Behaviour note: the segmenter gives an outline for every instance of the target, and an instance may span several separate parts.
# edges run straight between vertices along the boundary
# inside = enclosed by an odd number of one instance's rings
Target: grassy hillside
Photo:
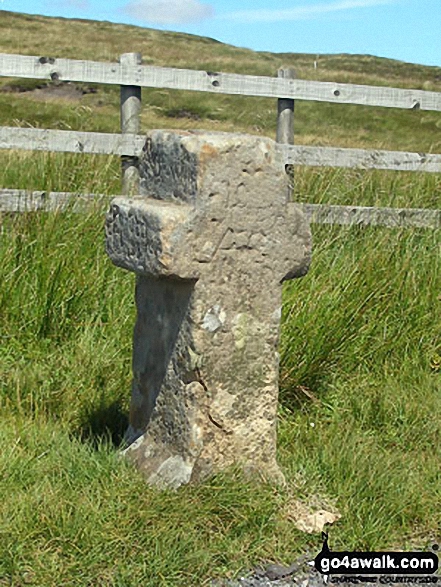
[[[0,52],[109,61],[116,61],[122,52],[136,51],[142,53],[145,64],[273,76],[281,66],[294,67],[299,78],[426,89],[441,91],[441,68],[419,66],[370,56],[324,55],[317,60],[316,55],[259,53],[226,45],[213,40],[184,34],[162,32],[143,28],[99,22],[30,16],[0,11]],[[300,143],[378,146],[421,151],[439,151],[441,147],[439,135],[441,117],[439,113],[407,112],[391,109],[355,107],[298,101],[297,105],[296,132]],[[211,126],[220,130],[238,130],[274,136],[276,123],[273,100],[248,97],[222,96],[200,93],[147,89],[143,93],[143,127]],[[9,120],[34,125],[109,131],[118,131],[118,88],[95,86],[96,93],[88,93],[75,100],[51,98],[50,103],[29,92],[18,94],[1,94],[0,125]],[[31,89],[42,82],[0,80],[0,88]],[[319,66],[314,70],[314,60]]]
[[[319,551],[320,539],[297,531],[291,519],[298,507],[337,509],[343,518],[330,529],[331,546],[338,550],[421,548],[441,541],[441,384],[441,279],[439,231],[313,226],[314,256],[308,276],[285,285],[281,345],[281,389],[279,457],[288,485],[278,488],[246,481],[233,471],[197,487],[162,493],[146,486],[136,471],[116,455],[127,420],[130,383],[134,276],[112,266],[104,253],[103,208],[86,214],[25,214],[0,218],[0,434],[0,490],[3,512],[0,530],[0,585],[139,587],[207,586],[211,577],[226,577],[264,561],[290,562],[299,553]],[[280,65],[295,66],[299,77],[441,90],[441,70],[365,56],[321,56],[316,70],[311,55],[257,53],[197,37],[105,23],[44,18],[0,11],[0,52],[110,60],[127,51],[142,51],[145,63],[273,76]],[[297,143],[391,148],[441,152],[440,114],[300,102],[295,105]],[[0,124],[118,132],[118,88],[69,84],[58,86],[31,81],[0,79]],[[303,201],[440,208],[441,177],[435,174],[296,169],[294,197]],[[204,128],[275,136],[276,101],[159,90],[144,90],[143,128]],[[120,191],[119,158],[0,151],[0,187],[116,193]]]
[[[185,67],[272,76],[281,64],[294,66],[300,78],[359,83],[377,83],[381,85],[392,84],[401,87],[420,87],[430,84],[433,91],[441,87],[441,68],[423,66],[368,56],[322,55],[318,58],[318,68],[314,69],[316,55],[304,54],[256,52],[224,44],[213,39],[180,33],[170,33],[146,28],[102,22],[25,15],[1,10],[1,31],[0,48],[2,52],[29,54],[41,54],[75,59],[116,60],[121,53],[135,51],[142,52],[146,64],[175,67]]]
[[[1,11],[0,28],[0,52],[113,61],[123,52],[140,51],[146,64],[274,76],[280,66],[294,67],[299,78],[441,90],[441,68],[427,67],[367,56],[331,55],[318,57],[318,67],[314,70],[315,55],[259,53],[226,45],[210,39],[110,23],[30,16]],[[441,113],[426,112],[297,101],[295,129],[297,143],[434,152],[441,152]],[[0,78],[0,125],[11,125],[112,132],[119,132],[119,91],[118,87],[78,84],[55,85],[37,80],[15,80]],[[274,138],[276,129],[276,102],[270,99],[154,89],[144,89],[143,93],[142,128],[203,128],[259,134]],[[73,158],[81,166],[81,180],[77,173],[66,173],[59,168],[79,168],[70,155],[21,154],[17,165],[15,154],[0,151],[0,163],[7,171],[0,179],[1,186],[64,190],[92,188],[111,193],[119,192],[119,165],[116,158],[103,158],[110,172],[95,182],[96,157]],[[404,174],[380,174],[383,194],[389,193],[391,205],[410,205],[412,179]],[[317,193],[310,187],[311,173],[307,168],[297,171],[299,190],[295,198],[317,201]],[[326,195],[330,201],[352,203],[352,193],[344,197],[339,189]],[[421,206],[436,207],[439,191],[429,190]],[[348,186],[360,183],[352,172],[344,172]],[[49,165],[57,168],[57,173],[44,174],[40,171]],[[314,184],[318,177],[327,177],[327,171],[312,173]],[[363,197],[359,203],[372,204],[372,199]],[[39,172],[29,172],[29,167],[35,167]]]

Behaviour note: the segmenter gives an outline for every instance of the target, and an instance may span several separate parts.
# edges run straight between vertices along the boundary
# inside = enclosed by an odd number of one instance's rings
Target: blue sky
[[[239,2],[230,0],[0,0],[0,9],[26,13],[110,21],[183,32],[211,37],[226,43],[257,50],[277,52],[336,53],[370,54],[416,63],[441,66],[441,0],[243,0]]]

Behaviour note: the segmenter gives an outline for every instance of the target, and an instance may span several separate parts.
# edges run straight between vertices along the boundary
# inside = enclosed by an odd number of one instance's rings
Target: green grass
[[[118,460],[105,444],[94,448],[80,443],[53,425],[9,421],[9,434],[2,434],[2,440],[9,447],[2,457],[3,462],[7,460],[8,476],[2,487],[11,496],[4,505],[4,538],[1,544],[4,576],[17,586],[22,580],[35,585],[100,585],[104,586],[153,585],[202,585],[204,576],[228,575],[244,563],[269,554],[270,546],[261,536],[272,535],[270,541],[275,547],[280,537],[276,533],[278,526],[293,544],[294,539],[277,519],[277,501],[271,488],[247,483],[233,475],[218,478],[202,486],[186,488],[183,492],[157,492],[146,486],[127,464]],[[38,440],[32,429],[39,431]]]
[[[104,254],[101,212],[91,214],[25,215],[4,219],[0,258],[2,289],[0,305],[3,344],[0,365],[2,454],[0,461],[4,516],[0,573],[15,586],[25,579],[34,585],[201,585],[207,577],[226,576],[264,560],[290,561],[297,553],[318,550],[318,537],[306,537],[296,530],[285,514],[293,499],[313,504],[333,504],[343,515],[331,532],[334,547],[374,549],[423,545],[440,536],[440,383],[436,355],[440,353],[440,300],[439,239],[434,231],[412,231],[315,227],[315,257],[308,277],[285,286],[281,355],[281,416],[278,454],[287,479],[287,488],[251,484],[232,472],[195,487],[162,493],[145,486],[143,479],[114,452],[125,428],[130,383],[131,337],[134,317],[132,276],[112,266]]]
[[[307,277],[285,285],[282,330],[279,459],[288,483],[283,489],[247,481],[233,470],[196,487],[183,487],[177,492],[160,492],[147,486],[136,470],[118,456],[117,449],[126,425],[130,390],[134,276],[112,266],[104,251],[104,204],[89,213],[3,215],[0,219],[0,442],[0,493],[2,497],[0,532],[0,585],[71,586],[198,586],[208,584],[208,578],[231,576],[262,561],[290,562],[298,553],[319,551],[319,536],[307,536],[296,530],[288,514],[298,499],[307,505],[338,508],[343,518],[329,530],[333,549],[419,548],[441,540],[441,423],[441,289],[439,231],[314,226],[314,259]],[[318,70],[313,70],[313,56],[259,54],[195,37],[100,23],[23,16],[2,11],[0,50],[47,55],[56,44],[60,57],[114,59],[123,51],[141,50],[153,64],[272,75],[280,64],[296,65],[301,77],[439,89],[439,70],[362,56],[321,56]],[[439,152],[440,113],[407,112],[299,102],[296,106],[297,142]],[[386,206],[439,208],[441,185],[440,175],[324,169],[298,169],[293,197],[299,201]],[[207,128],[275,136],[275,103],[270,100],[151,90],[144,92],[143,128]],[[0,187],[115,194],[120,191],[119,158],[1,151]],[[118,132],[118,89],[100,88],[76,101],[43,100],[30,93],[0,93],[0,124]]]

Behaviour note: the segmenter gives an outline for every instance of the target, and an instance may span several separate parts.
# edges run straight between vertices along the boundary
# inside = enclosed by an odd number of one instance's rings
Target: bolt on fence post
[[[278,98],[278,105],[277,128],[276,142],[282,144],[294,144],[294,99],[282,98]],[[295,70],[291,68],[280,68],[278,71],[278,77],[286,79],[295,79],[296,75]],[[293,165],[286,165],[286,171],[289,177],[290,185],[290,189],[293,189],[294,176],[294,169]]]
[[[132,85],[121,85],[120,90],[120,100],[121,108],[120,112],[121,120],[121,134],[139,134],[140,130],[141,96],[141,87]],[[133,195],[139,192],[139,180],[138,157],[130,156],[122,156],[122,190],[125,195]],[[122,66],[135,66],[141,64],[142,58],[140,53],[125,53],[120,56],[119,61]]]

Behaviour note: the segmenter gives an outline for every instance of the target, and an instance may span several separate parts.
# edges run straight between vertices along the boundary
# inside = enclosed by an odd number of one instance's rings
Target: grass
[[[314,259],[307,277],[285,285],[282,328],[279,460],[288,480],[284,489],[248,481],[232,470],[196,487],[185,487],[176,492],[159,492],[147,486],[136,470],[118,456],[117,448],[126,425],[130,384],[132,331],[134,320],[133,275],[113,267],[104,252],[103,207],[86,213],[4,215],[0,220],[0,415],[0,493],[3,497],[0,530],[0,585],[71,586],[197,586],[209,584],[209,578],[231,576],[262,561],[290,562],[298,553],[319,551],[319,538],[296,531],[289,514],[298,500],[312,507],[337,508],[343,517],[330,531],[332,549],[380,549],[425,547],[441,539],[440,413],[441,313],[440,239],[436,231],[369,228],[314,227]],[[47,55],[56,41],[61,56],[77,58],[114,59],[122,51],[141,50],[152,63],[272,75],[282,59],[297,66],[304,77],[421,87],[429,81],[438,89],[437,70],[368,57],[322,56],[315,71],[307,55],[276,56],[237,49],[206,39],[101,23],[24,16],[2,11],[0,50]],[[296,104],[297,138],[304,143],[439,151],[440,115],[301,103]],[[441,184],[439,175],[322,169],[297,171],[294,198],[300,201],[431,208],[439,207]],[[275,115],[272,101],[256,100],[252,110],[245,99],[153,90],[144,93],[143,128],[167,127],[236,130],[274,136]],[[119,160],[113,157],[7,152],[0,153],[1,187],[116,193],[120,191]],[[99,87],[97,93],[84,95],[79,101],[43,101],[31,93],[0,93],[0,124],[110,131],[118,131],[118,91]]]
[[[226,576],[264,560],[290,561],[297,553],[318,550],[318,539],[300,534],[285,513],[294,499],[311,504],[331,504],[342,513],[342,519],[331,531],[333,547],[368,549],[421,546],[440,537],[440,384],[436,355],[440,353],[439,244],[436,232],[316,227],[314,263],[308,276],[285,287],[281,355],[281,417],[279,433],[279,458],[287,479],[286,489],[248,483],[232,471],[200,486],[163,494],[145,486],[138,473],[114,453],[125,427],[130,383],[131,335],[134,317],[132,276],[112,267],[103,252],[102,213],[88,215],[26,215],[3,219],[1,258],[3,346],[0,367],[3,452],[0,461],[4,516],[0,574],[17,586],[23,580],[36,585],[201,585],[207,577]]]

